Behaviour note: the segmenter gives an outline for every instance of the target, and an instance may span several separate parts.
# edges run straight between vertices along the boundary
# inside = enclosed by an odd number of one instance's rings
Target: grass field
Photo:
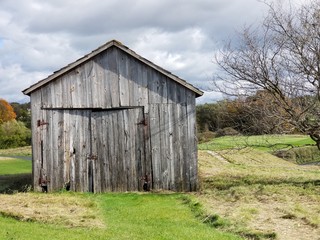
[[[221,150],[232,149],[236,148],[239,149],[247,147],[250,147],[258,150],[272,152],[281,149],[287,149],[287,148],[303,146],[308,145],[315,145],[314,141],[308,136],[302,135],[263,135],[261,136],[227,136],[223,137],[215,138],[208,142],[200,144],[198,145],[199,150],[214,150],[212,151]]]
[[[31,157],[31,146],[26,146],[28,147],[23,147],[11,149],[0,149],[0,193],[5,191],[6,192],[14,192],[18,190],[25,189],[27,184],[31,184],[32,161],[28,160],[23,160],[7,156],[24,156]]]
[[[32,163],[31,161],[25,160],[16,159],[12,158],[0,157],[0,175],[16,174],[27,173],[31,173]]]
[[[302,136],[282,136],[242,137],[224,137],[215,139],[211,142],[199,145],[199,175],[200,187],[199,192],[190,194],[154,193],[126,193],[92,194],[70,193],[66,192],[45,194],[35,193],[23,193],[11,195],[0,194],[0,239],[188,239],[240,239],[239,235],[247,239],[283,239],[287,240],[306,239],[319,239],[320,233],[320,166],[302,166],[280,159],[269,153],[277,149],[285,149],[292,146],[301,146],[312,143],[308,137]],[[1,172],[6,174],[31,169],[18,163],[15,167],[8,167]],[[6,165],[6,161],[0,161],[0,170]],[[13,151],[6,155],[16,155]]]
[[[5,193],[10,193],[30,188],[29,185],[31,184],[31,180],[32,162],[29,160],[23,160],[7,157],[0,157],[0,193],[7,192]]]

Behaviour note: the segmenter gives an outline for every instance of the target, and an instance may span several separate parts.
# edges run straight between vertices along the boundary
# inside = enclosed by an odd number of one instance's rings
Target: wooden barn
[[[199,89],[144,58],[117,41],[113,40],[33,85],[22,92],[31,97],[32,127],[33,181],[35,190],[57,191],[65,187],[73,191],[92,192],[159,190],[192,191],[197,190],[197,153],[195,99],[203,94]]]

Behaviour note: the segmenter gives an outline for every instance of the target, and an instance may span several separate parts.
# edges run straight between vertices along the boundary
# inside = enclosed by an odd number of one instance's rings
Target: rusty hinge
[[[96,155],[89,155],[87,158],[87,159],[92,160],[97,160],[98,158],[98,156]]]
[[[137,123],[137,125],[142,125],[147,126],[147,122],[145,118],[143,120]]]
[[[49,125],[49,123],[48,122],[44,122],[44,120],[37,120],[37,126],[39,127],[43,125]]]

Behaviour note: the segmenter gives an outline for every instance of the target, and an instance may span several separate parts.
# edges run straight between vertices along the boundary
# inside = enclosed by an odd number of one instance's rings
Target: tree
[[[31,110],[30,102],[26,103],[22,103],[12,102],[9,104],[13,107],[15,114],[16,112],[16,120],[19,121],[23,122],[26,126],[27,128],[31,129]]]
[[[26,127],[23,122],[18,121],[14,120],[12,120],[4,123],[0,125],[0,149],[12,148],[17,147],[26,146],[31,144],[31,130]]]
[[[277,107],[273,112],[268,112],[284,124],[310,135],[320,150],[320,4],[319,0],[314,0],[299,7],[292,6],[287,10],[280,5],[276,5],[266,3],[269,8],[269,13],[262,23],[257,27],[246,27],[239,35],[238,43],[229,42],[221,52],[216,55],[216,62],[223,71],[216,76],[214,81],[215,87],[225,94],[250,96],[256,94],[260,89],[269,93]],[[278,116],[275,112],[281,109],[282,114]]]
[[[8,121],[12,120],[16,118],[16,115],[12,107],[6,100],[2,99],[0,99],[0,124],[1,124]]]

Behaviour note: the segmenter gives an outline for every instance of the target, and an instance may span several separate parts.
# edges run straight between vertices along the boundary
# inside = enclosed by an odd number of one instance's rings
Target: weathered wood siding
[[[70,181],[72,189],[78,191],[88,191],[91,185],[96,192],[105,191],[114,191],[141,190],[141,178],[146,174],[150,174],[150,181],[152,189],[166,189],[178,191],[194,191],[197,187],[197,156],[195,120],[195,93],[117,48],[112,47],[103,52],[44,86],[31,94],[33,134],[34,182],[36,187],[40,175],[41,163],[50,180],[49,190],[61,189],[66,182]],[[47,124],[38,126],[37,120]],[[98,156],[91,160],[88,156]],[[89,180],[93,177],[93,186]],[[89,169],[93,167],[93,172]]]

